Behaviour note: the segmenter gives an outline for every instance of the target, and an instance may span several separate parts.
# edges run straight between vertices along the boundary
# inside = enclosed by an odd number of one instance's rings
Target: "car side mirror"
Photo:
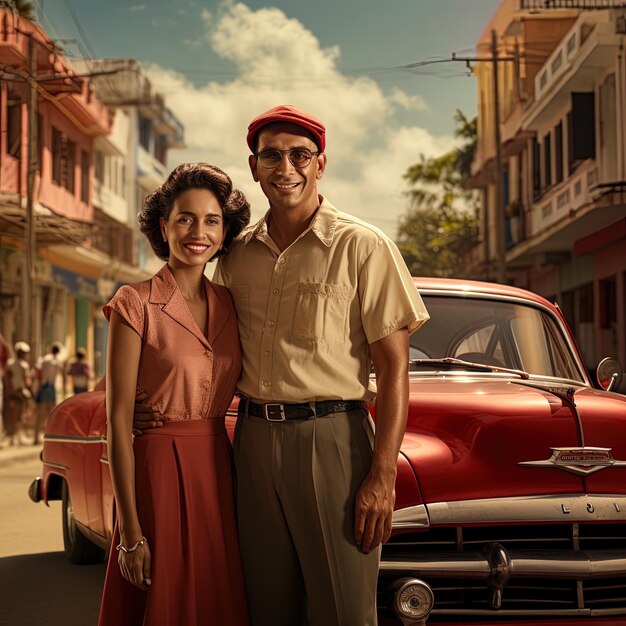
[[[599,384],[602,389],[609,391],[619,386],[621,382],[623,373],[619,362],[614,357],[606,357],[599,362],[596,371],[596,377]]]

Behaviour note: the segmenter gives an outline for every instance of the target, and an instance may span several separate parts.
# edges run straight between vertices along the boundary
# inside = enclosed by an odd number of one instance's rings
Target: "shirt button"
[[[284,264],[286,261],[287,260],[283,257],[281,257],[278,262],[281,264]]]
[[[273,293],[275,296],[279,294],[279,290],[277,289],[275,289],[274,288]]]
[[[270,384],[269,381],[263,381],[263,387],[269,387]]]
[[[268,324],[269,327],[274,327],[275,325],[276,324],[272,321],[269,321]]]
[[[269,351],[265,351],[264,354],[264,355],[267,359],[268,357],[269,359],[270,353]]]

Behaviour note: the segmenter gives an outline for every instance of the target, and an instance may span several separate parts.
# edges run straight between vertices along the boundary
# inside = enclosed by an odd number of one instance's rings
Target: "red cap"
[[[325,126],[321,121],[309,114],[291,105],[280,105],[268,110],[257,117],[248,125],[247,144],[253,153],[255,149],[255,138],[262,128],[271,123],[286,122],[301,126],[311,134],[320,152],[324,152],[325,146]]]

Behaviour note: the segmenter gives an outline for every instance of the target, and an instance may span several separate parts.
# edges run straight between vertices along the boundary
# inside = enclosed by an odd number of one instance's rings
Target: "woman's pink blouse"
[[[156,406],[166,422],[223,417],[233,397],[241,368],[241,354],[236,315],[230,294],[225,287],[213,284],[205,278],[208,312],[208,331],[206,337],[199,329],[167,265],[150,280],[121,287],[103,310],[108,320],[114,309],[143,340],[136,389],[147,394],[147,403]]]

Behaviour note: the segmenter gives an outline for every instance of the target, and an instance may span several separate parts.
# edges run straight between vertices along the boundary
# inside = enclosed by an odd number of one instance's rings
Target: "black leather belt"
[[[298,403],[282,404],[270,403],[258,404],[246,398],[240,399],[240,411],[245,411],[247,406],[247,414],[251,416],[263,418],[269,421],[282,421],[296,419],[301,419],[303,420],[326,416],[336,413],[352,411],[360,409],[366,409],[366,403],[362,401],[350,401],[332,400],[307,403]]]

